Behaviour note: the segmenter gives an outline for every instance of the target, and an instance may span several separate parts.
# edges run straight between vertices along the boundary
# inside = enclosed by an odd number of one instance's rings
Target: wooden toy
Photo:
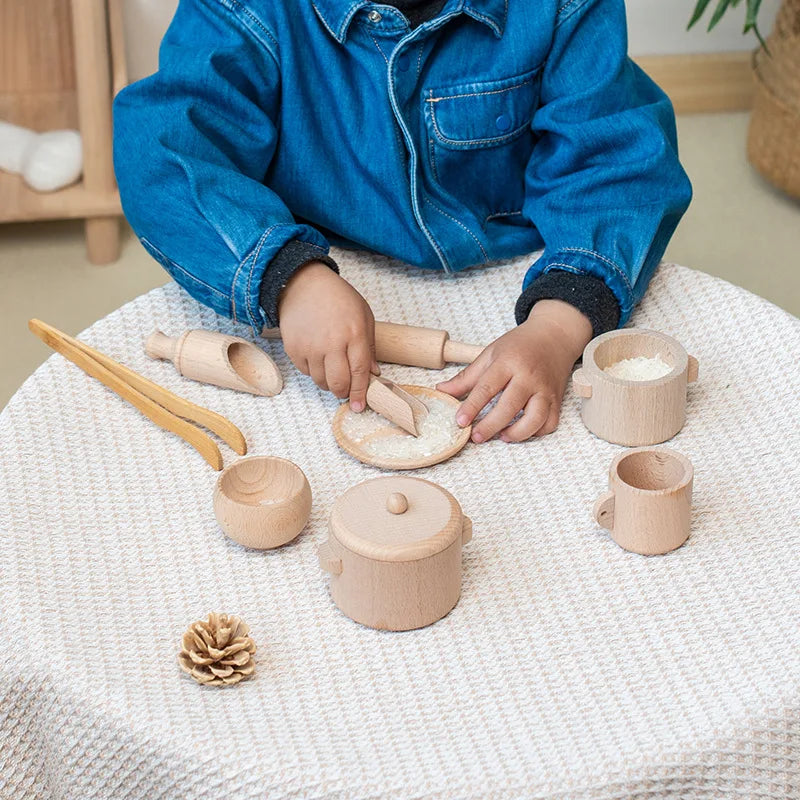
[[[689,536],[693,475],[693,466],[685,456],[668,448],[637,448],[620,454],[613,460],[609,473],[609,492],[598,499],[594,507],[594,519],[603,527],[609,530],[614,541],[625,550],[645,555],[664,554],[681,546]]]
[[[467,344],[451,340],[447,331],[423,327],[376,321],[375,329],[376,356],[378,361],[434,369],[441,369],[448,363],[457,363],[468,364],[475,360],[483,350],[482,346]],[[263,329],[262,335],[267,338],[280,338],[280,329]]]
[[[385,469],[400,470],[418,469],[445,461],[460,451],[468,443],[472,427],[459,428],[455,422],[455,413],[461,402],[447,394],[428,387],[405,385],[401,388],[427,405],[428,413],[424,420],[417,415],[418,435],[414,440],[395,425],[376,419],[368,419],[369,411],[358,414],[350,410],[348,402],[343,403],[336,412],[332,424],[334,437],[343,450],[363,463]],[[409,441],[417,443],[407,448],[402,444]],[[406,449],[413,450],[411,454],[400,452]]]
[[[366,398],[368,406],[413,436],[418,436],[418,422],[426,417],[428,413],[428,409],[423,402],[416,397],[387,379],[376,376],[371,376]]]
[[[330,574],[330,591],[334,602],[345,615],[366,626],[397,631],[424,627],[442,618],[457,604],[461,592],[462,546],[471,540],[472,525],[453,496],[443,488],[431,482],[406,476],[389,476],[366,481],[348,490],[335,503],[329,522],[329,540],[319,548],[320,566]]]
[[[155,359],[171,360],[182,376],[201,382],[258,395],[271,396],[278,394],[283,389],[283,378],[272,358],[258,346],[241,338],[205,330],[191,330],[176,338],[172,338],[156,330],[146,341],[145,348],[147,355]]]
[[[596,435],[610,442],[628,446],[652,445],[668,440],[680,431],[685,421],[687,384],[696,381],[698,376],[698,362],[674,339],[660,332],[633,328],[609,332],[592,340],[584,350],[582,367],[573,374],[573,389],[582,399],[582,419],[587,428]],[[603,370],[621,361],[642,356],[652,358],[659,357],[671,367],[671,371],[662,377],[652,380],[630,380],[614,377]]]
[[[224,470],[217,480],[213,498],[214,513],[220,526],[231,539],[248,548],[267,549],[278,547],[294,539],[306,525],[310,514],[312,499],[310,486],[304,472],[292,462],[281,458],[266,456],[253,456],[236,462]]]
[[[29,329],[49,346],[103,384],[132,405],[161,428],[176,434],[193,446],[215,470],[221,470],[223,463],[218,446],[205,432],[190,422],[194,422],[214,432],[236,452],[243,456],[247,451],[246,441],[240,430],[223,416],[194,404],[176,395],[96,350],[37,319],[29,320]]]

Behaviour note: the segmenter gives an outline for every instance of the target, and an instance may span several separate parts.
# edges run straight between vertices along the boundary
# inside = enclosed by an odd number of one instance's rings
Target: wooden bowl
[[[224,470],[217,480],[213,500],[215,515],[220,526],[231,539],[249,548],[266,549],[278,547],[295,538],[305,526],[310,514],[312,499],[310,486],[303,471],[292,462],[282,458],[266,456],[253,456],[238,461]]]
[[[455,441],[451,445],[429,455],[412,458],[396,458],[376,456],[369,452],[367,446],[370,442],[385,438],[400,436],[405,437],[410,436],[388,420],[382,427],[360,440],[348,435],[345,429],[345,421],[349,415],[357,416],[349,409],[349,405],[346,401],[339,408],[334,416],[332,427],[335,440],[343,450],[364,464],[390,470],[413,470],[437,464],[450,458],[462,450],[469,440],[472,428],[468,426],[462,429]],[[428,387],[412,385],[403,385],[399,387],[419,398],[424,402],[431,399],[439,399],[451,405],[455,411],[460,405],[460,401],[447,394]]]
[[[612,538],[623,549],[643,555],[664,554],[681,546],[689,536],[691,505],[694,471],[691,462],[677,451],[667,448],[637,448],[619,454],[612,463],[609,472],[609,492],[598,499],[594,507],[594,517],[598,524],[609,530]]]
[[[342,612],[357,622],[373,628],[400,631],[428,626],[444,616],[457,604],[461,591],[462,565],[462,546],[471,540],[472,525],[453,496],[437,484],[409,476],[386,476],[361,483],[348,490],[335,503],[329,523],[330,538],[319,549],[320,566],[331,574],[330,595]]]
[[[687,385],[698,378],[698,362],[673,338],[655,331],[633,328],[608,332],[592,340],[584,350],[582,367],[573,374],[573,388],[582,399],[581,415],[584,423],[591,432],[609,442],[629,446],[657,445],[675,436],[684,427]],[[658,356],[672,368],[664,377],[650,380],[631,380],[614,377],[603,370],[622,360],[640,356],[651,358]]]

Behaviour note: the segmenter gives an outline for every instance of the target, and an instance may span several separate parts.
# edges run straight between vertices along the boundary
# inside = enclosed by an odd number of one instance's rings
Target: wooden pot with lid
[[[424,627],[444,617],[457,603],[461,593],[462,546],[471,540],[473,525],[453,496],[437,484],[418,478],[403,476],[386,476],[367,481],[352,487],[337,500],[330,517],[328,540],[319,549],[320,566],[331,574],[330,590],[333,600],[343,613],[360,623],[373,628],[399,631]]]

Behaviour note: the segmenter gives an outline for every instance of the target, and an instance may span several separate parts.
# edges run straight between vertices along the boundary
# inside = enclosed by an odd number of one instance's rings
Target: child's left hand
[[[562,398],[573,367],[592,336],[592,325],[585,315],[569,304],[558,300],[542,300],[535,304],[526,322],[505,334],[488,346],[475,361],[453,378],[438,385],[437,389],[457,397],[467,396],[457,413],[457,421],[462,427],[470,424],[495,396],[502,392],[496,405],[472,429],[473,442],[485,442],[499,432],[502,440],[508,442],[521,442],[533,436],[542,436],[553,432],[558,424]],[[513,421],[521,410],[522,416]]]

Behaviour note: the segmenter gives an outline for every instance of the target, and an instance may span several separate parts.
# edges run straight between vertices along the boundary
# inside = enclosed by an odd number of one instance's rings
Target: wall
[[[742,36],[743,7],[733,8],[711,34],[706,33],[703,19],[690,33],[685,30],[696,0],[627,0],[631,55],[645,55],[742,50],[749,50],[757,44],[754,35]],[[131,77],[136,79],[150,73],[156,67],[158,43],[177,5],[176,0],[124,0],[124,5]],[[764,34],[770,30],[780,0],[764,0],[762,10]],[[297,2],[300,0],[283,0],[287,2]]]

